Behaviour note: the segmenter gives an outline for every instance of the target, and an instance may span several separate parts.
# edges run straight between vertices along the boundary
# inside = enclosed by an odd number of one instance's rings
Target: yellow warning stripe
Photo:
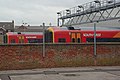
[[[47,29],[53,33],[53,44],[54,42],[54,31],[52,27],[51,27]]]

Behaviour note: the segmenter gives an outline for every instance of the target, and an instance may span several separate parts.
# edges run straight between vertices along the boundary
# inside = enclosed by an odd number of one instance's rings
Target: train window
[[[94,42],[94,38],[87,38],[86,41],[89,42]]]
[[[120,42],[120,38],[99,38],[98,37],[97,42]]]
[[[11,39],[11,43],[15,43],[15,39]]]
[[[72,38],[72,42],[75,42],[75,38]]]
[[[66,41],[66,39],[64,38],[60,38],[59,37],[58,42],[62,42],[65,43]]]
[[[96,42],[120,42],[120,38],[98,38],[97,37]],[[87,42],[94,42],[94,38],[87,38]]]
[[[80,43],[80,38],[77,39],[78,43]]]
[[[43,41],[43,39],[28,39],[28,43],[42,43]]]

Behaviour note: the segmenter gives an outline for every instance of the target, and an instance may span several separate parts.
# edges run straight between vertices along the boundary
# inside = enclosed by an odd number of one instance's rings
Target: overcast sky
[[[40,25],[44,22],[45,22],[47,26],[50,23],[52,23],[52,25],[56,25],[57,21],[56,22],[57,18],[57,12],[63,10],[73,7],[78,5],[83,4],[87,2],[94,1],[92,0],[0,0],[0,21],[10,21],[15,20],[15,24],[17,25],[21,25],[22,23],[23,22],[24,22],[30,25]]]

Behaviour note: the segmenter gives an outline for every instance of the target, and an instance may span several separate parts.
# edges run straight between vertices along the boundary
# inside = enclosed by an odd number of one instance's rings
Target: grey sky
[[[59,11],[69,8],[82,4],[86,3],[87,2],[94,1],[92,0],[0,0],[0,21],[8,21],[15,20],[15,24],[20,25],[22,24],[22,20],[23,21],[29,24],[30,25],[40,25],[44,22],[48,25],[50,23],[52,23],[52,25],[56,25],[57,14],[55,14]]]

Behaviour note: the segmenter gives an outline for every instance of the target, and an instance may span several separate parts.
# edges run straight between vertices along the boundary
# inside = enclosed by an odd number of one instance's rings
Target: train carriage
[[[45,36],[46,42],[50,43],[48,42],[55,43],[82,43],[93,42],[94,40],[94,31],[92,30],[84,30],[76,29],[78,30],[73,29],[69,29],[66,27],[49,27],[51,28],[47,28],[49,29],[47,30],[45,35],[46,37]],[[96,33],[96,41],[99,42],[120,42],[120,30],[97,30]]]
[[[26,43],[42,43],[43,41],[43,34],[41,33],[25,33],[24,31],[24,33],[10,32],[8,33],[4,36],[4,43],[9,43],[7,44],[15,43],[19,44]]]

